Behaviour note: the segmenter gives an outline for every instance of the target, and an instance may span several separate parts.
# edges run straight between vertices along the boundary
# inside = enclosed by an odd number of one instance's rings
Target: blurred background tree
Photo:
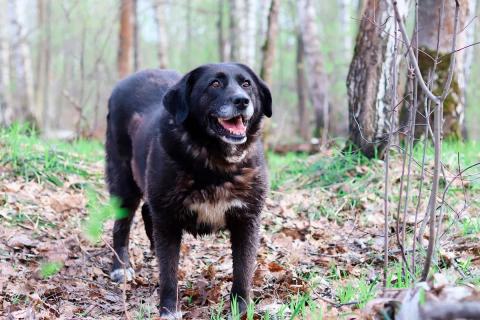
[[[367,113],[372,110],[372,119],[377,122],[378,116],[374,97],[386,91],[381,86],[382,76],[388,78],[388,73],[376,72],[369,63],[360,68],[358,62],[369,57],[361,55],[361,47],[366,45],[365,40],[374,41],[375,29],[368,33],[365,28],[376,29],[373,21],[384,27],[380,12],[383,1],[371,0],[302,1],[282,0],[103,0],[0,0],[0,122],[7,125],[15,121],[30,121],[47,137],[72,138],[78,136],[104,137],[107,99],[113,86],[121,78],[138,69],[162,67],[185,72],[203,63],[233,60],[245,63],[264,76],[271,86],[274,99],[274,116],[267,142],[274,147],[279,144],[309,142],[312,137],[327,139],[348,138],[361,145],[352,128],[352,109]],[[476,46],[465,50],[464,78],[459,101],[466,114],[463,132],[473,139],[480,138],[480,130],[473,119],[480,117],[479,98],[480,67],[476,64],[468,65]],[[462,19],[461,31],[465,34],[465,45],[473,43],[478,27],[478,19]],[[365,52],[378,54],[377,63],[388,69],[388,53],[374,48],[383,48],[380,43]],[[376,123],[371,137],[380,137],[389,125]],[[408,24],[413,31],[413,1],[405,1],[408,5]],[[363,72],[371,80],[362,83],[352,80]],[[377,95],[367,87],[376,84]],[[349,68],[350,72],[348,95],[346,85]],[[468,12],[473,17],[474,8]],[[389,41],[383,32],[384,41]],[[348,112],[350,108],[350,130]],[[382,35],[377,29],[377,37]]]

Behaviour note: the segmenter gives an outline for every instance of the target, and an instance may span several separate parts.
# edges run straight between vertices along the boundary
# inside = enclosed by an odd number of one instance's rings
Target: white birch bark
[[[297,5],[301,34],[304,46],[305,58],[307,65],[307,79],[314,106],[316,117],[316,125],[317,133],[322,137],[322,144],[326,143],[328,130],[329,116],[327,90],[328,86],[327,82],[328,80],[324,71],[319,35],[316,23],[316,14],[313,0],[298,0]]]
[[[168,64],[168,37],[166,19],[166,0],[153,0],[154,2],[155,16],[155,20],[157,25],[158,43],[158,63],[160,68],[167,68]]]
[[[13,120],[13,107],[11,103],[12,102],[10,92],[10,50],[8,32],[7,28],[8,26],[6,22],[7,20],[7,0],[0,0],[0,22],[0,125],[9,125]]]
[[[391,117],[391,111],[392,89],[397,85],[392,83],[394,69],[398,70],[402,50],[394,54],[394,18],[394,14],[392,2],[388,1],[367,0],[363,17],[357,37],[354,56],[351,63],[347,81],[347,89],[349,100],[349,121],[350,141],[366,155],[370,157],[377,155],[382,156],[387,143],[386,138],[392,128],[394,133],[399,121],[397,116]],[[399,0],[397,4],[401,15],[405,20],[409,11],[411,0]],[[389,122],[392,117],[393,123]],[[397,68],[393,68],[395,63]]]
[[[17,45],[16,49],[13,53],[15,57],[16,75],[18,83],[18,88],[20,96],[20,107],[21,113],[19,117],[20,119],[36,123],[34,111],[34,89],[31,57],[26,28],[26,17],[25,15],[27,2],[15,0],[9,0],[11,18],[14,28],[14,38]]]

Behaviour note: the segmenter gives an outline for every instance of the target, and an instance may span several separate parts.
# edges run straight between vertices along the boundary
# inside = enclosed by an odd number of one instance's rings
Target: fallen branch
[[[422,319],[448,320],[449,319],[479,319],[480,311],[480,302],[437,302],[435,303],[428,303],[423,306],[422,311]]]

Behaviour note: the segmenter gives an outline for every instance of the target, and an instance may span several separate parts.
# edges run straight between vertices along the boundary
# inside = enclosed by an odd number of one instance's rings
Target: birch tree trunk
[[[133,13],[134,5],[133,0],[120,0],[120,18],[119,41],[117,65],[119,77],[122,78],[131,73],[132,69],[132,60],[133,38],[134,29],[133,24]]]
[[[421,0],[418,11],[419,31],[418,37],[419,57],[419,64],[423,77],[427,79],[434,65],[434,60],[437,55],[441,58],[435,69],[432,81],[432,91],[436,94],[441,94],[447,79],[451,56],[447,55],[451,52],[454,29],[455,1],[445,1],[444,16],[440,19],[442,1],[434,0]],[[452,139],[461,139],[465,108],[467,81],[472,60],[471,52],[474,48],[467,48],[456,53],[455,66],[450,94],[445,101],[443,115],[444,119],[443,126],[443,136]],[[474,23],[467,27],[467,24],[471,22],[475,14],[476,0],[460,0],[459,29],[462,31],[457,34],[457,50],[473,43]],[[422,128],[426,123],[424,104],[425,95],[419,88],[418,92],[419,112],[416,121],[416,134],[417,138],[426,130]],[[439,41],[437,41],[438,29],[440,20],[442,20]]]
[[[352,4],[352,0],[338,0],[340,22],[340,26],[342,30],[341,35],[342,33],[344,51],[345,57],[347,62],[351,58],[350,53],[351,55],[352,45],[351,29],[350,27],[352,24],[350,5]]]
[[[314,0],[299,0],[297,3],[297,8],[301,33],[304,46],[305,58],[309,72],[306,76],[312,97],[315,113],[316,132],[321,138],[322,145],[327,142],[329,119],[328,98],[327,96],[328,80],[323,69],[323,65],[320,41],[316,23],[316,14],[314,6]]]
[[[138,0],[133,0],[133,8],[132,12],[133,24],[133,70],[137,72],[140,68],[140,48],[139,29],[138,4]]]
[[[36,77],[37,80],[35,86],[35,101],[36,108],[35,113],[43,132],[50,130],[50,120],[52,117],[50,108],[50,93],[49,95],[51,73],[50,62],[51,58],[50,54],[51,40],[51,1],[45,0],[37,0],[37,11],[38,23],[37,28],[40,35],[39,40],[39,47],[37,56]]]
[[[10,0],[10,6],[11,20],[13,24],[15,32],[15,39],[16,47],[13,53],[14,55],[17,85],[17,90],[19,106],[18,112],[15,116],[18,120],[32,123],[36,127],[38,127],[38,123],[34,111],[34,88],[31,56],[29,47],[27,41],[28,39],[25,25],[26,19],[25,15],[26,11],[23,5],[26,3],[15,0]]]
[[[255,69],[256,59],[256,44],[257,26],[257,22],[256,15],[259,9],[257,0],[245,0],[245,5],[246,27],[246,31],[241,34],[246,38],[242,41],[246,45],[245,50],[245,63],[253,69]]]
[[[230,0],[230,42],[231,46],[230,59],[233,61],[239,62],[246,63],[246,51],[247,45],[245,42],[246,39],[244,30],[247,21],[246,16],[246,5],[244,0]]]
[[[8,5],[7,0],[0,0],[0,21],[3,23],[0,23],[0,125],[9,125],[13,120],[13,109],[10,91],[10,50],[7,26],[7,15]]]
[[[165,9],[166,1],[162,0],[154,0],[155,16],[155,20],[157,24],[158,44],[158,49],[157,53],[158,59],[158,64],[160,68],[164,69],[168,67],[168,43],[167,22],[165,14],[166,8]]]
[[[168,64],[168,35],[167,30],[166,17],[165,13],[166,11],[165,4],[165,0],[153,0],[154,2],[155,15],[155,19],[157,26],[158,43],[157,50],[158,62],[160,68],[167,68]]]
[[[272,0],[269,11],[266,36],[264,42],[262,46],[262,60],[261,64],[260,77],[266,81],[267,83],[271,84],[272,78],[271,73],[272,75],[273,64],[275,56],[275,47],[276,41],[278,34],[278,24],[279,4],[279,0]]]
[[[305,140],[309,140],[309,129],[308,120],[306,112],[307,101],[306,96],[306,84],[304,54],[304,47],[302,37],[299,31],[297,33],[297,41],[296,64],[296,86],[298,101],[298,114],[299,118],[298,125],[298,131],[301,137]]]
[[[228,60],[229,54],[228,42],[225,36],[224,23],[224,14],[225,0],[218,0],[218,9],[217,26],[218,46],[219,60],[223,62]]]
[[[394,17],[392,1],[367,0],[356,41],[354,53],[347,78],[347,85],[349,112],[349,139],[353,146],[362,152],[368,157],[383,156],[387,142],[387,137],[391,129],[395,130],[398,125],[398,116],[391,116],[391,112],[397,112],[391,109],[392,89],[398,84],[392,84],[394,64],[399,65],[401,54],[400,49],[394,57]],[[408,13],[410,0],[400,0],[398,4],[400,13],[405,20]]]

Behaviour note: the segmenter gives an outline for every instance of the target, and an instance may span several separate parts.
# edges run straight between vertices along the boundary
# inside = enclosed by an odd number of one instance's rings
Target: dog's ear
[[[257,76],[255,72],[249,67],[243,64],[237,64],[237,65],[244,69],[250,74],[254,81],[258,89],[258,93],[259,93],[262,106],[262,110],[265,115],[266,116],[270,118],[272,115],[272,98],[270,90],[265,82]]]
[[[183,123],[186,119],[189,113],[190,108],[189,101],[189,96],[191,92],[192,85],[191,84],[191,72],[182,77],[179,82],[169,89],[166,93],[163,98],[163,104],[166,109],[169,113],[173,115],[177,124]]]

